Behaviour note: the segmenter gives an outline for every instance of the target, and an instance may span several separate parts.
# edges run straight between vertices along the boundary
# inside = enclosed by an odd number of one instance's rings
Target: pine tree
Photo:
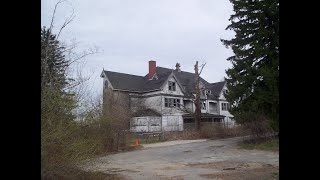
[[[65,90],[66,86],[70,83],[71,79],[67,77],[68,60],[65,58],[64,53],[65,48],[61,44],[56,38],[56,36],[51,33],[50,29],[43,27],[41,30],[41,108],[42,120],[46,120],[58,122],[61,121],[69,121],[75,119],[71,111],[75,108],[76,102],[74,99],[74,94],[69,91]]]
[[[44,26],[41,30],[41,81],[43,86],[49,86],[52,88],[58,89],[62,90],[68,83],[66,77],[66,69],[68,65],[68,61],[66,60],[64,55],[63,53],[65,48],[64,47],[60,45],[60,43],[56,38],[56,36],[51,33],[50,29],[46,29]]]
[[[268,118],[272,123],[274,129],[278,130],[279,114],[279,0],[229,0],[233,5],[234,14],[230,18],[231,24],[226,29],[235,30],[235,37],[230,40],[221,40],[226,47],[231,47],[235,55],[226,59],[232,63],[232,68],[226,70],[227,77],[226,80],[230,92],[226,95],[227,100],[232,103],[231,113],[234,115],[237,122],[242,123],[252,119],[252,116],[260,115]]]

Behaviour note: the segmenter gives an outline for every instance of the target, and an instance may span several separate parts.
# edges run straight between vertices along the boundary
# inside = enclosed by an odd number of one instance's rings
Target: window
[[[174,91],[176,91],[176,83],[171,81],[168,82],[169,88],[169,90]]]
[[[165,107],[169,107],[169,99],[167,98],[165,98]]]
[[[211,95],[212,94],[211,90],[207,90],[207,94]]]
[[[206,101],[202,101],[201,109],[204,110],[206,110]]]
[[[223,103],[221,104],[222,106],[222,110],[227,111],[229,108],[229,104],[227,103]]]
[[[165,98],[165,107],[180,107],[180,99],[169,98]]]
[[[222,90],[224,91],[224,94],[228,94],[228,90],[226,89]]]
[[[106,79],[104,83],[105,84],[105,88],[108,88],[108,81]]]

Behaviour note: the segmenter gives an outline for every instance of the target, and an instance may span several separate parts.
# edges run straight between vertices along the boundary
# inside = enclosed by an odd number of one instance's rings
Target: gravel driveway
[[[108,173],[113,173],[121,175],[125,179],[213,179],[239,179],[240,175],[244,179],[259,179],[258,177],[263,176],[261,179],[273,179],[273,175],[278,173],[279,160],[279,156],[278,152],[274,152],[254,150],[248,150],[238,149],[237,144],[242,138],[233,138],[218,140],[175,141],[149,145],[140,150],[115,154],[96,159],[84,166],[87,171],[100,171]]]

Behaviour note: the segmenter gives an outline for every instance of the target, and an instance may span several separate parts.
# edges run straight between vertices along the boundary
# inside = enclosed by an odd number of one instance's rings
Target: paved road
[[[237,142],[242,140],[242,138],[228,138],[230,139],[214,140],[209,140],[197,142],[181,143],[181,141],[176,141],[177,143],[172,142],[168,143],[168,146],[157,146],[145,148],[141,150],[115,154],[96,159],[86,166],[86,170],[99,171],[110,173],[115,173],[123,175],[129,179],[201,179],[208,179],[200,175],[216,172],[220,172],[224,170],[223,168],[235,167],[235,166],[239,167],[246,163],[247,168],[249,164],[262,165],[260,164],[278,167],[279,163],[279,154],[275,152],[271,152],[254,150],[245,150],[237,148]],[[214,162],[216,166],[212,166]]]

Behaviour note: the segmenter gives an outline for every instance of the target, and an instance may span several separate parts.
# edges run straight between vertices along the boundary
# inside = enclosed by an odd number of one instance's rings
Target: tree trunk
[[[200,105],[200,95],[199,78],[198,65],[198,61],[196,61],[195,70],[196,79],[195,82],[195,89],[196,93],[195,102],[195,120],[196,130],[200,131],[201,112]]]

